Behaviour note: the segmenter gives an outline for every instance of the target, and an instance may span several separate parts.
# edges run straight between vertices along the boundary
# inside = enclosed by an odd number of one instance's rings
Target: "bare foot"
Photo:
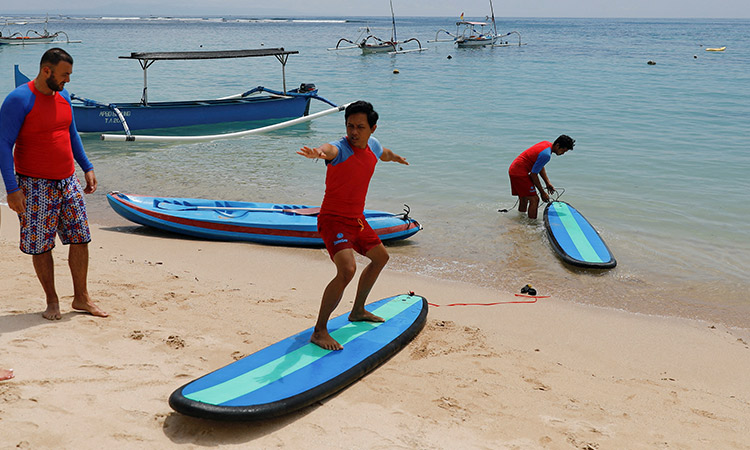
[[[9,379],[14,378],[14,373],[13,369],[0,369],[0,381],[9,380]]]
[[[311,337],[310,342],[311,342],[326,350],[335,350],[333,351],[343,350],[343,346],[330,336],[330,334],[326,331],[314,331]]]
[[[84,311],[89,313],[94,316],[101,317],[109,317],[109,314],[102,310],[96,305],[92,302],[88,301],[78,301],[74,300],[72,304],[72,309],[79,311]]]
[[[349,316],[347,320],[354,322],[358,321],[381,322],[385,321],[383,318],[373,314],[365,310],[361,312],[356,312],[352,311]]]
[[[43,317],[48,320],[61,320],[61,315],[60,311],[59,304],[55,304],[48,304],[46,310],[42,314]]]

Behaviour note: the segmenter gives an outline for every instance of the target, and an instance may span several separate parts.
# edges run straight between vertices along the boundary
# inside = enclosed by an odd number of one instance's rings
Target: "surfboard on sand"
[[[329,333],[345,347],[339,351],[325,350],[309,342],[313,329],[305,330],[188,383],[172,393],[168,402],[174,410],[187,415],[218,420],[239,421],[268,419],[292,412],[329,396],[356,381],[391,357],[412,340],[424,326],[428,310],[427,300],[415,294],[405,294],[379,300],[366,306],[367,310],[384,318],[386,322],[349,322],[348,313],[329,320]]]
[[[544,221],[548,236],[553,248],[560,258],[567,263],[578,267],[607,269],[615,267],[617,263],[611,252],[592,225],[584,218],[582,214],[566,202],[555,201],[547,204],[544,213]]]

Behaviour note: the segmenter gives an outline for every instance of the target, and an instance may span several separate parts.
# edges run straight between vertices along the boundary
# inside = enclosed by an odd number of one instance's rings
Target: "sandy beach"
[[[18,219],[3,205],[0,235],[0,368],[14,368],[16,377],[0,383],[0,448],[142,449],[147,448],[375,448],[724,449],[750,448],[750,387],[750,330],[730,328],[718,323],[641,315],[577,304],[577,298],[550,298],[527,304],[431,307],[426,327],[410,345],[366,377],[328,399],[284,417],[255,423],[222,423],[188,417],[172,411],[167,402],[170,393],[182,384],[313,325],[323,288],[334,272],[325,250],[287,248],[183,239],[138,227],[92,227],[93,241],[90,247],[89,289],[93,299],[111,315],[104,320],[70,310],[72,288],[66,262],[67,248],[58,244],[54,252],[63,319],[52,323],[42,318],[43,296],[29,258],[18,250]],[[518,285],[502,292],[386,270],[370,295],[370,301],[412,290],[435,304],[513,302]],[[353,282],[335,315],[346,312],[353,297]]]

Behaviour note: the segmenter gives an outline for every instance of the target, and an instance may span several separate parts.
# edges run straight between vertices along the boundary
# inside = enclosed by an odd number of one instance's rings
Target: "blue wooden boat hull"
[[[136,223],[171,232],[205,239],[229,241],[247,241],[267,244],[297,246],[324,246],[317,229],[317,216],[303,212],[311,206],[182,198],[149,197],[112,192],[107,195],[110,206],[123,217]],[[421,226],[415,219],[380,211],[365,210],[365,218],[383,242],[408,238],[420,230]],[[301,214],[288,210],[302,210]]]
[[[255,98],[174,102],[153,102],[146,106],[136,103],[117,104],[117,108],[122,112],[130,130],[156,129],[238,122],[297,118],[308,114],[311,97],[265,97]],[[87,105],[73,101],[73,108],[77,131],[82,132],[123,132],[123,127],[117,114],[112,109],[97,105]]]
[[[237,99],[164,102],[152,102],[145,106],[140,103],[120,103],[116,104],[126,121],[130,130],[158,129],[252,121],[291,119],[308,115],[312,96],[317,95],[317,90],[305,91],[303,96],[293,96],[287,97],[263,95]],[[123,132],[124,128],[119,117],[114,110],[105,105],[87,101],[73,100],[72,104],[77,131],[82,132]],[[31,81],[19,69],[16,64],[14,71],[15,86]],[[299,93],[299,89],[293,89],[291,93]]]

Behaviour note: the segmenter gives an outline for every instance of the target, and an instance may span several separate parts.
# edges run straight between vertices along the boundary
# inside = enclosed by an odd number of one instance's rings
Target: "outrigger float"
[[[517,44],[510,44],[507,40],[503,42],[501,38],[515,34],[518,36],[518,46],[524,45],[521,41],[521,36],[519,32],[513,31],[502,35],[498,34],[496,25],[493,5],[491,0],[490,1],[491,17],[487,17],[488,21],[483,22],[475,21],[466,21],[462,12],[459,22],[456,22],[456,32],[452,33],[440,28],[436,34],[435,40],[427,42],[454,42],[458,48],[499,47],[506,47]],[[449,38],[440,39],[440,33],[446,34]]]
[[[314,84],[301,84],[299,88],[286,90],[285,66],[289,55],[300,53],[279,48],[218,51],[162,52],[133,53],[119,58],[137,60],[142,67],[144,84],[141,101],[136,103],[104,103],[71,94],[72,103],[77,130],[83,133],[102,133],[102,140],[162,142],[185,141],[201,141],[238,137],[266,132],[294,125],[343,110],[347,105],[339,106],[318,95]],[[211,100],[148,102],[147,70],[155,61],[170,60],[199,60],[255,57],[275,56],[282,65],[282,92],[259,86],[237,95]],[[235,122],[245,122],[295,118],[274,125],[231,133],[196,136],[162,136],[132,135],[132,130],[165,129],[198,125],[213,125]],[[308,114],[312,98],[328,104],[333,107],[314,114]],[[16,65],[16,87],[30,80],[22,74]],[[126,134],[105,134],[122,130]]]
[[[391,36],[390,40],[384,40],[372,34],[369,26],[361,28],[359,36],[353,40],[342,38],[337,42],[336,47],[326,49],[330,51],[353,49],[361,49],[362,54],[384,53],[393,54],[399,54],[424,51],[427,48],[423,48],[420,41],[416,38],[410,38],[403,41],[397,41],[396,32],[395,16],[393,8],[392,0],[390,0],[390,5],[392,16],[392,21]],[[419,48],[414,48],[404,49],[402,46],[411,42],[416,42]],[[348,46],[341,46],[342,42],[352,44]]]
[[[71,40],[64,31],[58,31],[51,34],[48,30],[48,23],[49,17],[47,16],[43,22],[31,22],[25,21],[11,22],[6,19],[4,26],[0,31],[0,45],[21,45],[44,44],[82,43],[80,40]],[[3,34],[3,30],[8,29],[13,25],[26,25],[32,23],[44,23],[44,29],[41,33],[35,30],[28,30],[24,36],[21,32],[16,32],[6,35]],[[65,37],[65,40],[56,39],[62,35]]]

